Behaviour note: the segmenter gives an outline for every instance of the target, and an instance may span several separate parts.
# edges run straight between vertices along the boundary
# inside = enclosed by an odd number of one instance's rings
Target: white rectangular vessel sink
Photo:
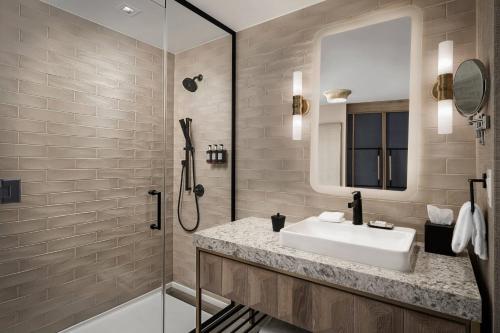
[[[411,259],[416,232],[414,229],[408,228],[396,227],[392,230],[387,230],[372,228],[365,225],[353,225],[352,222],[336,223],[323,222],[316,218],[311,218],[288,226],[282,229],[280,233],[280,243],[284,246],[349,261],[400,271],[410,271]]]

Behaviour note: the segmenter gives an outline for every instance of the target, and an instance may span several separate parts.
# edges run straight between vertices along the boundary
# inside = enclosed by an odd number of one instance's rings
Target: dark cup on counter
[[[276,213],[278,214],[271,216],[273,229],[274,232],[278,232],[284,227],[285,223],[286,216],[280,214],[280,213]]]

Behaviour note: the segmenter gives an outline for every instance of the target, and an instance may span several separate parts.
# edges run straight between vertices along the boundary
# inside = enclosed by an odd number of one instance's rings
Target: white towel
[[[484,218],[480,208],[476,203],[474,214],[471,213],[471,202],[467,202],[461,207],[454,231],[452,242],[452,250],[456,253],[461,253],[467,246],[470,239],[472,238],[472,243],[474,247],[474,251],[481,259],[486,260],[487,258],[487,252],[485,235],[486,235]]]
[[[486,230],[486,226],[483,214],[479,206],[475,205],[475,209],[473,223],[474,221],[474,226],[472,234],[472,245],[474,246],[474,250],[475,254],[479,256],[480,259],[484,260],[488,259],[487,251]]]
[[[340,223],[345,221],[344,214],[343,212],[324,212],[319,215],[319,220],[325,222]]]

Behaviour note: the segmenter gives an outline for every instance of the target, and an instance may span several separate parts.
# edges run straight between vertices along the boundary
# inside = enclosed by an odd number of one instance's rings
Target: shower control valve
[[[199,185],[196,185],[193,191],[196,196],[198,197],[202,197],[204,195],[205,191],[204,186],[201,184],[197,184]]]

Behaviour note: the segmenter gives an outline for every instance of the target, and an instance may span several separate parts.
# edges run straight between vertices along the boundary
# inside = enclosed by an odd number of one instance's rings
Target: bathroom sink
[[[280,233],[280,243],[284,246],[349,261],[400,271],[410,271],[411,259],[416,233],[415,229],[396,227],[392,230],[377,229],[362,225],[354,225],[350,222],[338,223],[323,222],[316,218],[311,218],[288,226],[282,229]]]

